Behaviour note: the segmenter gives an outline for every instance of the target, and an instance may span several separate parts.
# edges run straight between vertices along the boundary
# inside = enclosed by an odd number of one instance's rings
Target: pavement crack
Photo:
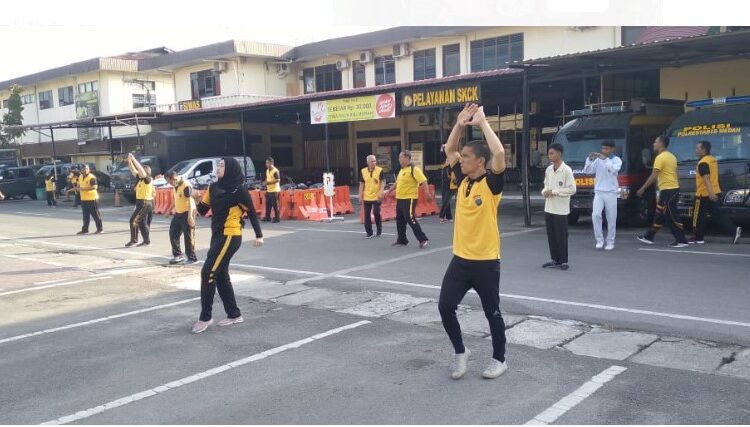
[[[717,370],[722,368],[723,366],[728,365],[736,361],[736,357],[738,353],[737,351],[733,352],[728,356],[727,357],[723,357],[719,366]]]

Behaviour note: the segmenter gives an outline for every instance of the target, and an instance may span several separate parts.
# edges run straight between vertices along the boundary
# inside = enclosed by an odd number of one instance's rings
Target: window
[[[199,99],[206,97],[216,96],[220,95],[220,85],[219,76],[212,70],[203,70],[205,71],[196,72],[190,74],[192,99]]]
[[[429,79],[432,79],[436,77],[436,48],[413,52],[414,68],[414,81]]]
[[[3,100],[2,101],[2,107],[3,109],[7,109],[8,108],[9,100],[7,99]]]
[[[315,86],[316,92],[324,92],[342,89],[342,79],[341,72],[337,70],[335,64],[334,64],[317,67],[315,67]]]
[[[96,81],[91,81],[93,82],[89,82],[78,84],[78,92],[79,94],[91,92],[96,91],[98,91],[98,82]]]
[[[21,99],[22,105],[32,104],[35,103],[35,99],[36,99],[34,94],[28,94],[30,95],[25,95],[21,96]]]
[[[147,94],[132,94],[132,100],[133,108],[139,108],[155,106],[156,104],[156,94],[149,94],[147,99]]]
[[[390,84],[395,83],[395,63],[393,57],[389,55],[387,56],[375,58],[375,84],[378,85]]]
[[[523,33],[475,41],[471,41],[471,72],[479,72],[506,68],[508,63],[523,60]]]
[[[207,176],[213,172],[213,165],[212,161],[207,161],[199,164],[195,169],[193,173],[194,178],[195,177],[202,176]]]
[[[67,86],[69,87],[58,88],[58,105],[62,107],[63,106],[72,105],[74,102],[74,95],[73,86]]]
[[[37,95],[39,95],[39,106],[40,110],[48,109],[53,107],[52,91],[50,90],[48,91],[41,92]]]
[[[337,70],[335,64],[331,64],[312,68],[303,69],[303,77],[305,88],[305,93],[324,92],[342,89],[342,78],[341,71]]]
[[[137,80],[137,79],[129,82],[129,86],[132,90],[155,91],[155,81]]]
[[[361,63],[360,61],[352,61],[353,79],[353,88],[361,88],[366,87],[366,65]]]
[[[447,45],[443,46],[443,77],[458,75],[460,74],[460,44],[454,44],[452,45]]]

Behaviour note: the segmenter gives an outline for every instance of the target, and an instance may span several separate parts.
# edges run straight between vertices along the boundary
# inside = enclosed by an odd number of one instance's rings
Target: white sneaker
[[[604,249],[607,251],[609,251],[614,250],[615,246],[613,243],[608,243],[605,247]]]
[[[229,317],[218,322],[218,326],[222,327],[244,322],[243,316],[239,316],[235,318],[229,318]]]
[[[192,329],[192,333],[196,334],[200,333],[204,331],[213,323],[213,319],[208,320],[210,321],[200,321],[200,320],[195,323]]]
[[[500,376],[507,371],[508,367],[506,362],[501,362],[493,358],[486,370],[483,372],[482,376],[487,379],[492,379],[496,378]]]
[[[455,354],[454,364],[452,370],[451,377],[455,380],[459,379],[463,377],[467,371],[468,367],[468,361],[471,354],[470,350],[467,348],[465,348],[465,352],[460,354]]]
[[[602,249],[604,247],[604,243],[602,242],[597,242],[595,246],[596,249]]]

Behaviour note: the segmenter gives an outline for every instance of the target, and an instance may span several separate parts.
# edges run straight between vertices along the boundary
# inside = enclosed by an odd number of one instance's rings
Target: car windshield
[[[676,157],[679,163],[696,162],[695,148],[698,142],[704,140],[711,143],[711,154],[719,160],[750,160],[750,125],[731,125],[727,124],[713,125],[709,124],[684,127],[673,130],[670,135],[669,149]]]
[[[169,172],[176,171],[178,175],[183,175],[188,172],[190,168],[194,163],[194,161],[193,161],[188,160],[179,162],[167,171]]]
[[[625,131],[622,129],[595,129],[593,130],[579,130],[566,132],[562,131],[555,136],[554,142],[562,145],[564,150],[563,155],[563,160],[569,165],[573,165],[582,167],[585,162],[587,156],[592,152],[600,152],[603,141],[611,141],[615,143],[615,155],[626,161],[623,155],[625,142]]]

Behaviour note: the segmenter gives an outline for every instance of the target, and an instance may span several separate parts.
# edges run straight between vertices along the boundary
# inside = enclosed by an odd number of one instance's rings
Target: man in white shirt
[[[583,173],[595,175],[595,193],[592,212],[592,220],[597,249],[613,250],[615,242],[617,214],[618,174],[622,166],[622,160],[614,155],[615,145],[613,141],[606,140],[602,142],[601,153],[591,152],[585,162]],[[602,225],[602,209],[606,214],[608,227],[605,247]]]
[[[542,194],[545,198],[545,219],[551,258],[551,261],[542,265],[543,268],[559,268],[564,271],[568,269],[568,216],[570,212],[570,197],[576,193],[576,187],[573,172],[562,160],[563,148],[561,144],[551,144],[548,151],[548,157],[551,163],[546,170]]]

